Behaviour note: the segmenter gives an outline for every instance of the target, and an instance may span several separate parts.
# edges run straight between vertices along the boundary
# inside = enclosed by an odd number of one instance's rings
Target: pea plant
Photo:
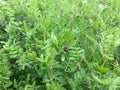
[[[0,90],[119,90],[120,88],[120,0],[0,0]]]

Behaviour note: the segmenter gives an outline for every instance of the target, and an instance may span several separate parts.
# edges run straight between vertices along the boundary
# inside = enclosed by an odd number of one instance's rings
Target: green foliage
[[[119,90],[120,88],[120,34],[120,0],[0,0],[0,90]]]
[[[6,61],[8,60],[1,60],[0,65],[0,89],[3,90],[7,90],[7,89],[11,84],[12,86],[12,83],[10,79],[10,74],[11,74],[9,69],[10,67],[8,66],[10,66],[8,62]]]

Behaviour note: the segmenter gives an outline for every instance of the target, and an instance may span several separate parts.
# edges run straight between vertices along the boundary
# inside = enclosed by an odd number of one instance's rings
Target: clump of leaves
[[[16,89],[25,90],[72,90],[101,90],[108,89],[112,90],[119,89],[120,84],[118,83],[120,82],[119,75],[120,75],[119,60],[120,30],[119,32],[120,25],[119,21],[120,17],[120,1],[118,0],[74,0],[46,0],[48,1],[42,0],[0,0],[0,62],[0,89],[10,90],[18,90]]]

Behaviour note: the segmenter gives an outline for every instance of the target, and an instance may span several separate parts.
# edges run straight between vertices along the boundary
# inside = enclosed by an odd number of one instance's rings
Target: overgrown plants
[[[120,0],[0,0],[0,90],[119,90],[120,88]]]

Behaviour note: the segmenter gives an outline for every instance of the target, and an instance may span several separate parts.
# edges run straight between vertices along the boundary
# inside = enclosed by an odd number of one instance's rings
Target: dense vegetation
[[[0,0],[0,90],[120,90],[120,0]]]

